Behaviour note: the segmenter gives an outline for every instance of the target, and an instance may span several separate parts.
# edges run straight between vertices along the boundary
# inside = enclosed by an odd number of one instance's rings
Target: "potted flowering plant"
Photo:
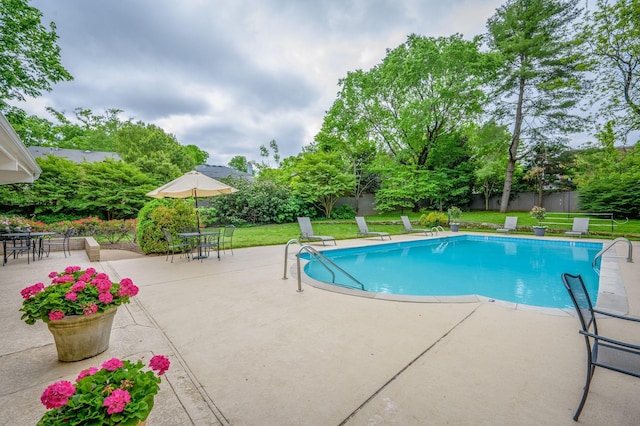
[[[52,272],[48,275],[53,281],[47,286],[39,282],[23,289],[21,293],[23,301],[21,318],[28,324],[34,324],[38,320],[45,322],[55,339],[58,356],[61,361],[75,361],[97,355],[107,349],[113,318],[119,305],[130,301],[130,297],[137,295],[139,290],[128,277],[117,283],[112,282],[107,274],[98,272],[93,268],[82,269],[78,266],[68,266],[62,273]]]
[[[448,209],[448,213],[450,222],[450,227],[452,231],[453,232],[457,232],[460,224],[456,221],[462,216],[462,212],[461,209],[455,206],[453,206]]]
[[[539,224],[533,227],[534,232],[536,236],[544,236],[547,227],[541,225],[542,220],[546,217],[546,209],[542,207],[538,206],[534,206],[530,212],[531,217],[535,218]]]
[[[161,355],[156,355],[149,361],[149,370],[143,370],[144,366],[142,361],[133,362],[114,358],[104,362],[99,369],[94,367],[81,371],[74,383],[65,380],[54,383],[46,388],[41,397],[41,401],[48,410],[39,421],[37,425],[86,425],[90,424],[101,425],[131,425],[144,424],[154,404],[154,397],[158,393],[162,375],[169,369],[170,363],[169,359]]]

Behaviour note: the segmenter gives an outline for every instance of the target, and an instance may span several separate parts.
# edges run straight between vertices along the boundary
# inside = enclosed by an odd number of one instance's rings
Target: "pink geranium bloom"
[[[82,269],[78,266],[69,266],[65,268],[65,273],[70,274],[71,274],[74,272],[80,271]]]
[[[93,286],[94,285],[95,285],[99,292],[104,293],[109,292],[112,286],[112,282],[110,280],[106,279],[97,279],[97,278],[92,281]]]
[[[101,280],[110,280],[109,276],[105,273],[98,273],[95,277],[96,279]]]
[[[84,273],[86,274],[81,275],[78,279],[79,281],[90,282],[92,278],[92,274]]]
[[[157,371],[159,376],[164,374],[170,367],[170,363],[169,359],[162,355],[157,355],[152,357],[149,363],[149,366],[152,370]]]
[[[102,303],[107,304],[111,303],[113,300],[113,295],[110,293],[100,293],[98,296],[98,298]]]
[[[35,295],[41,291],[44,290],[44,284],[40,282],[21,290],[21,294],[24,299],[27,299]]]
[[[65,316],[63,312],[59,311],[53,311],[49,313],[49,320],[54,321],[63,319]]]
[[[96,272],[95,268],[91,267],[90,267],[85,270],[86,275],[87,274],[94,275]]]
[[[55,409],[64,406],[68,401],[69,397],[75,393],[75,387],[70,381],[59,381],[47,387],[41,396],[41,401],[47,409]]]
[[[99,371],[96,367],[89,367],[91,368],[87,369],[81,371],[76,379],[76,382],[79,382],[82,378],[93,375]]]
[[[77,293],[80,292],[85,289],[86,285],[87,285],[86,282],[82,281],[78,281],[78,282],[72,285],[71,290],[72,291]]]
[[[68,292],[70,293],[66,293],[65,296],[66,299],[72,301],[76,301],[77,299],[77,294],[74,292]]]
[[[48,277],[51,278],[55,278],[58,274],[58,273],[54,271],[50,273],[49,273]]]
[[[119,368],[122,368],[124,365],[122,361],[120,359],[116,358],[112,358],[112,359],[106,361],[102,364],[102,368],[106,369],[108,371],[114,371]]]
[[[131,397],[128,391],[120,389],[115,389],[108,397],[104,399],[103,406],[107,406],[107,413],[110,414],[122,412],[125,408],[126,404],[130,402]]]
[[[124,278],[120,283],[120,288],[118,291],[118,296],[135,296],[139,293],[139,289],[138,287],[134,285],[132,280],[128,278]]]
[[[90,315],[96,313],[98,309],[98,306],[94,303],[89,303],[84,306],[83,305],[83,309],[84,315]]]

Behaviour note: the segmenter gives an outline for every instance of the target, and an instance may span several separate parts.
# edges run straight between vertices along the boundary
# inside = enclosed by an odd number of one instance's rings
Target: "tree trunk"
[[[500,207],[500,213],[506,213],[509,201],[515,165],[517,160],[518,146],[520,141],[520,137],[523,118],[522,108],[524,96],[525,84],[525,78],[520,76],[519,83],[519,89],[517,106],[514,127],[511,144],[509,150],[509,156],[506,173],[504,187]]]

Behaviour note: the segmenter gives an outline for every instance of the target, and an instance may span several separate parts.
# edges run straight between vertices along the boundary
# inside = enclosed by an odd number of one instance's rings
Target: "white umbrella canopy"
[[[182,176],[146,194],[147,196],[155,198],[166,198],[209,197],[236,192],[237,189],[209,177],[197,171],[190,171]]]
[[[190,171],[182,176],[146,194],[147,196],[155,198],[183,198],[194,197],[196,210],[197,208],[197,197],[209,197],[237,192],[237,189],[209,177],[197,171]],[[200,228],[200,223],[199,216],[196,211],[198,226],[198,231]]]

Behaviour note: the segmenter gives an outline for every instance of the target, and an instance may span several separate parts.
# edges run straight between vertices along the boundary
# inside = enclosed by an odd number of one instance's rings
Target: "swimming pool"
[[[485,236],[465,235],[397,243],[392,243],[356,248],[326,250],[321,253],[362,283],[366,292],[421,296],[459,296],[474,295],[521,304],[552,308],[565,308],[573,306],[560,278],[563,272],[582,275],[594,305],[597,301],[599,277],[591,265],[594,256],[602,247],[602,243]],[[327,283],[332,281],[331,274],[315,260],[311,260],[303,269],[310,278]],[[345,275],[336,272],[335,285],[357,289],[361,288]]]

